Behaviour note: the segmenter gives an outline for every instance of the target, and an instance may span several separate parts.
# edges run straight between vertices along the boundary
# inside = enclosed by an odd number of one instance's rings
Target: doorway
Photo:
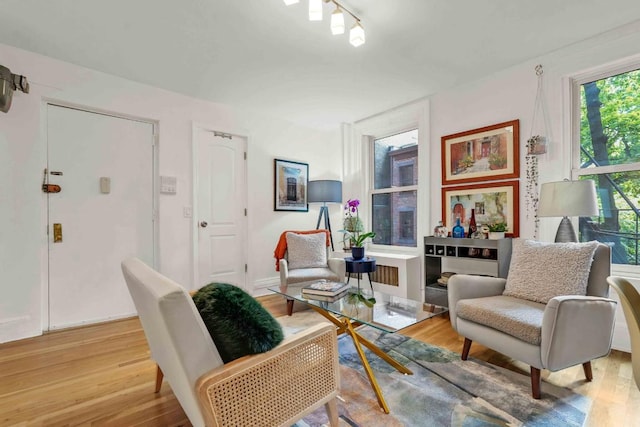
[[[247,260],[247,221],[246,202],[247,198],[246,163],[247,140],[243,137],[219,132],[196,126],[194,130],[194,236],[195,284],[198,288],[212,282],[221,282],[233,284],[246,290]]]
[[[45,309],[48,329],[55,329],[135,315],[136,311],[121,273],[120,264],[124,258],[134,255],[153,267],[156,241],[154,181],[155,169],[155,127],[152,123],[48,103],[46,109],[47,166],[43,173],[43,183],[60,186],[60,192],[47,192],[47,305]]]

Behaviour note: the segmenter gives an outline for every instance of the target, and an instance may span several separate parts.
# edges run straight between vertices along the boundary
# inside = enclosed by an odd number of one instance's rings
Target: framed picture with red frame
[[[442,177],[442,185],[448,185],[475,182],[519,178],[519,119],[441,137]]]
[[[450,229],[455,225],[458,216],[462,225],[467,231],[471,214],[471,209],[475,209],[475,219],[478,226],[503,222],[507,224],[506,237],[519,237],[519,181],[505,181],[493,183],[466,185],[442,188],[442,218],[446,226]]]

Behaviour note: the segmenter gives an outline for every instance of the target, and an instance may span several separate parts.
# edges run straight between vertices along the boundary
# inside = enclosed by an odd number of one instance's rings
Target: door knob
[[[206,221],[202,221],[200,224],[200,225],[202,228],[206,228],[208,224]]]

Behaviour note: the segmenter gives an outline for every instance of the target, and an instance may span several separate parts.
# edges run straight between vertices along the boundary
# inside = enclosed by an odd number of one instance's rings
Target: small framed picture
[[[475,209],[475,218],[478,225],[488,225],[502,222],[507,224],[507,230],[506,235],[510,237],[519,237],[519,181],[506,181],[494,183],[480,184],[442,188],[442,218],[449,230],[456,224],[456,218],[460,218],[461,225],[467,230],[471,214],[471,209]]]
[[[519,120],[506,122],[441,137],[442,167],[442,185],[447,185],[464,183],[519,178]]]
[[[303,163],[278,159],[275,159],[274,200],[274,211],[291,211],[308,212],[307,192],[309,167],[307,163]]]

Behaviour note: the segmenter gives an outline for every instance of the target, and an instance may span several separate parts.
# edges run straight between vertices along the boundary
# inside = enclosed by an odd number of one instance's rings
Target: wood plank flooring
[[[166,382],[158,394],[153,393],[155,376],[155,364],[149,359],[149,350],[139,321],[135,318],[48,333],[40,337],[0,344],[0,426],[190,426],[189,422]],[[640,426],[640,394],[633,380],[629,354],[613,351],[611,355],[593,362],[594,382],[585,383],[581,365],[555,373],[543,372],[543,380],[566,387],[592,398],[593,402],[587,426]],[[447,317],[439,316],[403,330],[404,334],[457,352],[461,351],[463,341],[451,328]],[[518,372],[528,373],[528,367],[474,343],[469,355]],[[275,316],[286,315],[285,304],[281,297],[275,295],[258,298]],[[302,304],[296,304],[295,311],[303,309]]]

